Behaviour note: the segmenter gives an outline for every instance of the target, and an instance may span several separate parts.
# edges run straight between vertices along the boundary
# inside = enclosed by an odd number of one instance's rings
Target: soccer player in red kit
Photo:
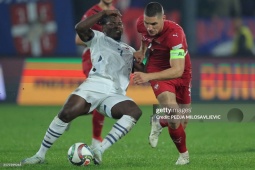
[[[101,134],[103,126],[104,120],[104,116],[101,114],[96,110],[94,110],[93,113],[92,123],[93,133],[92,143],[91,147],[93,148],[100,144],[102,140]],[[82,66],[83,72],[85,75],[87,77],[92,67],[90,52],[89,48],[86,47],[84,43],[79,37],[76,33],[75,42],[76,44],[85,46],[85,48],[82,55]],[[83,16],[81,20],[83,20],[90,16],[95,14],[103,10],[112,10],[116,8],[112,5],[112,1],[114,0],[100,0],[100,2],[89,9]],[[98,24],[96,24],[92,27],[92,29],[103,32],[102,31],[102,26]]]
[[[137,19],[137,30],[142,36],[142,41],[140,49],[134,54],[137,61],[141,63],[147,50],[148,50],[149,54],[146,69],[146,73],[138,72],[134,72],[134,84],[141,84],[146,82],[150,82],[151,86],[158,101],[161,106],[170,107],[172,110],[170,115],[175,115],[186,114],[187,110],[190,111],[191,98],[190,94],[191,82],[191,62],[185,35],[183,29],[177,24],[171,21],[165,19],[164,11],[162,5],[156,2],[152,2],[147,4],[144,11],[144,15]],[[149,142],[152,147],[156,147],[158,141],[158,137],[164,127],[168,127],[169,133],[180,154],[178,159],[175,165],[183,165],[189,163],[189,154],[186,145],[186,135],[184,130],[187,123],[187,119],[175,119],[170,116],[166,119],[156,119],[160,117],[153,114],[151,121],[151,131],[149,137]],[[186,112],[182,113],[182,110]]]

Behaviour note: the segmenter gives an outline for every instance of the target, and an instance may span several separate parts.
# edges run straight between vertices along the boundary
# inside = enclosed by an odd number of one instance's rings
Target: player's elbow
[[[176,78],[178,78],[182,77],[184,70],[183,68],[178,68],[176,71]]]
[[[75,41],[76,46],[77,45],[81,45],[86,46],[82,40],[80,38],[78,34],[76,34]]]
[[[79,45],[81,40],[80,39],[78,35],[76,34],[75,38],[75,42],[78,46]]]
[[[82,29],[80,25],[79,27],[79,23],[77,24],[76,24],[75,28],[77,35],[75,39],[76,42],[77,38],[80,38],[81,33],[82,35]]]

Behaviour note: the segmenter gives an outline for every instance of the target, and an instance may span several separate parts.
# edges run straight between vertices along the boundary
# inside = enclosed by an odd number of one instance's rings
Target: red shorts
[[[176,94],[176,100],[178,104],[187,104],[191,103],[191,79],[183,79],[179,78],[177,79],[161,81],[150,81],[150,83],[156,97],[163,92],[168,91]]]
[[[83,72],[86,76],[87,78],[88,76],[88,75],[92,67],[91,57],[90,52],[90,50],[87,50],[83,52],[82,57],[82,66]]]

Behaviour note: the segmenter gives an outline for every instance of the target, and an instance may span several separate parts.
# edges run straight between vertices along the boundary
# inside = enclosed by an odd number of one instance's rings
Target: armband
[[[177,49],[173,50],[170,50],[170,58],[173,59],[180,59],[185,58],[185,54],[184,49]]]

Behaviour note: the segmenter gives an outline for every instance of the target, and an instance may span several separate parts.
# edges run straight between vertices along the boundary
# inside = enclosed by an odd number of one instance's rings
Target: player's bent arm
[[[80,38],[78,34],[76,34],[75,39],[76,46],[77,45],[81,45],[86,47],[86,43],[85,45],[84,43]]]
[[[76,23],[75,29],[77,33],[82,41],[86,42],[90,40],[94,37],[94,33],[91,29],[91,27],[101,20],[105,15],[117,15],[121,16],[120,12],[117,10],[103,10],[103,11],[96,13],[96,14],[89,17],[82,21],[80,21],[77,25]]]
[[[91,27],[95,24],[105,15],[105,11],[102,11],[98,13],[89,17],[82,21],[80,21],[77,25],[76,23],[75,29],[80,39],[84,42],[86,42],[90,40],[94,37],[94,33],[91,29]]]
[[[170,60],[170,64],[171,68],[158,72],[153,73],[149,73],[150,80],[164,80],[177,78],[181,77],[184,71],[185,63],[185,56],[186,54],[183,49],[178,49],[176,50],[171,50],[170,54],[171,56]]]

